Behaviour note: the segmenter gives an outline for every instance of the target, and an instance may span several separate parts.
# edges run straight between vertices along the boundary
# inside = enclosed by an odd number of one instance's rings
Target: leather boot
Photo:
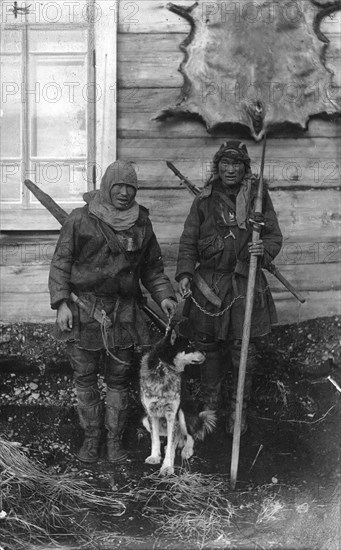
[[[76,388],[77,393],[78,403],[77,408],[81,427],[83,428],[85,437],[82,446],[76,455],[79,460],[86,463],[93,463],[97,461],[99,457],[99,446],[101,433],[102,415],[102,404],[100,400],[100,394],[97,388],[90,387],[86,389]]]
[[[252,377],[257,364],[256,353],[256,348],[254,344],[250,344],[248,350],[248,356],[246,366],[246,371],[244,387],[242,412],[241,421],[241,436],[245,434],[248,428],[247,421],[247,410],[249,401],[250,401],[252,389]],[[233,373],[233,383],[232,394],[229,413],[226,425],[226,431],[229,435],[233,436],[236,414],[236,404],[238,380],[239,365],[240,361],[241,344],[238,344],[231,349],[231,353]]]
[[[115,463],[123,461],[128,457],[127,451],[123,448],[121,440],[127,422],[128,412],[128,391],[116,389],[107,388],[106,408],[105,419],[105,425],[108,431],[107,438],[107,458],[110,463]]]
[[[215,349],[210,351],[205,351],[206,355],[205,361],[201,366],[201,383],[204,406],[204,410],[209,410],[218,411],[221,405],[221,381],[222,383],[221,355],[219,350]]]

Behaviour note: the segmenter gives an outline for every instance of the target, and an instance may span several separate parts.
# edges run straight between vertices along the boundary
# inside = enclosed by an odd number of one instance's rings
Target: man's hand
[[[179,282],[179,291],[181,295],[182,299],[190,290],[190,281],[189,277],[184,276]]]
[[[57,323],[61,331],[71,331],[73,324],[73,318],[72,313],[66,302],[62,302],[58,309],[57,314]]]
[[[174,315],[177,304],[173,299],[169,298],[165,298],[161,303],[160,305],[162,310],[168,317],[172,317]]]
[[[264,252],[264,247],[263,242],[262,240],[258,240],[253,243],[248,243],[249,251],[251,255],[258,256],[263,256]]]

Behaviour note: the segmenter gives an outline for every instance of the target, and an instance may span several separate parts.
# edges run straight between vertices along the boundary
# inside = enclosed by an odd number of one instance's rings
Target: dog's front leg
[[[159,430],[159,418],[150,415],[149,420],[151,431],[151,439],[152,444],[151,455],[145,459],[145,463],[152,464],[159,464],[161,461],[161,448]]]
[[[167,444],[165,457],[160,471],[160,474],[164,476],[173,474],[174,472],[175,446],[175,414],[173,413],[166,414],[167,426]]]
[[[178,415],[179,419],[179,424],[182,436],[183,436],[185,443],[181,453],[182,459],[187,460],[191,457],[193,456],[194,448],[194,441],[192,436],[188,434],[186,422],[184,414],[182,410],[183,409],[179,409]]]

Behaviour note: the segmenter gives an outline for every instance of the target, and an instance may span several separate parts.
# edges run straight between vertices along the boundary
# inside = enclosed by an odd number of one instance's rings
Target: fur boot
[[[108,431],[107,438],[107,458],[109,462],[114,463],[124,461],[128,456],[128,452],[122,447],[122,436],[127,423],[128,413],[128,391],[124,390],[112,389],[108,387],[107,390],[106,406],[105,421],[105,425]]]
[[[84,440],[82,445],[76,456],[80,461],[87,463],[93,463],[97,461],[99,457],[99,446],[101,433],[102,417],[102,404],[100,400],[100,394],[98,389],[94,387],[92,387],[85,389],[81,388],[77,388],[77,393],[78,403],[77,408],[80,424],[84,431]]]

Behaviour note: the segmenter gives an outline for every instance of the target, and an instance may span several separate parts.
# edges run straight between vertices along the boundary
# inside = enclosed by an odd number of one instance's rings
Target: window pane
[[[85,30],[74,29],[70,30],[54,30],[50,29],[41,31],[32,29],[29,34],[29,52],[56,52],[60,53],[67,52],[86,52],[87,48],[87,31]]]
[[[2,87],[1,100],[1,128],[0,145],[2,158],[16,158],[21,156],[21,111],[22,107],[21,96],[21,83],[22,79],[21,72],[21,61],[19,56],[6,55],[2,56],[0,68],[1,72]]]
[[[87,153],[86,124],[87,97],[90,88],[86,85],[86,56],[77,57],[71,56],[52,57],[44,56],[29,56],[32,63],[32,77],[30,87],[35,93],[30,93],[31,135],[31,156],[55,158],[85,157]]]
[[[26,21],[31,24],[42,24],[46,25],[60,23],[74,23],[89,24],[92,20],[100,18],[100,8],[95,6],[95,13],[91,5],[92,0],[80,0],[76,1],[56,0],[30,0],[25,3],[29,8],[26,16],[18,12],[17,20],[22,23]],[[7,15],[8,22],[14,16]],[[18,2],[18,6],[22,6],[24,2]]]
[[[14,29],[1,29],[1,53],[20,53],[22,49],[22,31]]]
[[[4,202],[13,201],[20,202],[21,198],[21,161],[11,163],[1,162],[0,170],[1,178],[1,187],[0,200]]]
[[[87,176],[87,163],[81,162],[54,162],[33,162],[31,166],[31,173],[35,175],[35,181],[41,188],[45,192],[52,196],[51,197],[57,201],[72,202],[82,200],[82,195],[86,192],[88,187]],[[32,203],[38,202],[32,195],[30,199]]]

